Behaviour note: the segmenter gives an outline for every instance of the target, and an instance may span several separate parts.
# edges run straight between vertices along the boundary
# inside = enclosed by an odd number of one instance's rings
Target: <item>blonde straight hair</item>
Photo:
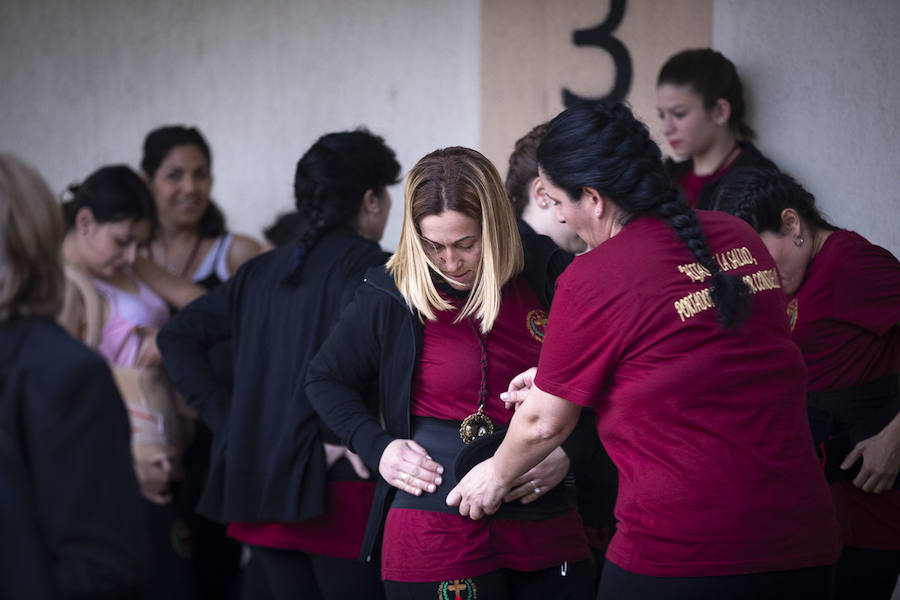
[[[54,317],[61,307],[64,289],[61,249],[65,231],[61,208],[47,185],[38,173],[19,159],[9,154],[0,153],[0,322],[18,315],[45,316]]]
[[[514,213],[497,170],[489,160],[477,151],[462,147],[452,147],[432,152],[419,160],[407,176],[404,192],[404,215],[398,248],[387,264],[387,269],[410,308],[418,313],[420,319],[436,320],[435,312],[453,309],[452,305],[441,297],[434,284],[433,274],[440,274],[440,270],[428,256],[423,245],[419,225],[423,218],[450,210],[466,215],[480,223],[482,240],[481,260],[472,289],[454,323],[471,316],[479,319],[483,333],[490,331],[499,313],[502,287],[511,279],[521,272],[524,266],[524,255]]]

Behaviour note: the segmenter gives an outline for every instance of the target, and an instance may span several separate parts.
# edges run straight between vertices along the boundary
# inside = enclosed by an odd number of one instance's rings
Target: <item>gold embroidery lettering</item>
[[[682,322],[714,306],[709,288],[697,292],[693,292],[674,302],[674,307],[679,317]],[[757,271],[749,275],[745,275],[741,278],[748,286],[753,294],[768,290],[779,289],[781,285],[776,268]],[[748,251],[748,254],[738,254],[741,261],[751,260],[755,263]]]

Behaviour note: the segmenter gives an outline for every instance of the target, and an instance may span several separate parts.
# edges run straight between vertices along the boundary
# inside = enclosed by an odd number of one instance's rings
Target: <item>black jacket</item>
[[[340,436],[342,443],[358,454],[373,471],[377,472],[381,457],[388,444],[396,439],[407,439],[411,437],[410,396],[413,373],[422,349],[424,326],[402,298],[391,276],[382,267],[368,271],[365,282],[310,365],[306,382],[306,396],[326,425]],[[525,252],[525,273],[543,307],[549,307],[557,277],[571,261],[571,256],[558,249],[549,238],[542,236],[523,237]],[[384,520],[394,489],[380,477],[361,552],[361,559],[371,560],[379,541]],[[582,456],[580,438],[594,436],[592,418],[580,420],[577,430],[566,444],[566,451],[574,465]],[[374,378],[378,379],[378,392],[381,399],[381,419],[373,417],[356,390]]]
[[[143,506],[132,464],[129,422],[124,405],[104,359],[73,339],[51,319],[26,317],[0,323],[0,429],[8,443],[7,451],[14,453],[22,463],[28,488],[22,491],[32,502],[32,522],[40,529],[42,540],[34,540],[49,557],[53,583],[62,598],[132,598],[143,584],[148,556]],[[10,564],[5,561],[0,567],[0,579],[10,584],[29,575],[20,571],[9,573]],[[7,539],[15,530],[3,528],[3,544],[16,545],[15,539]],[[19,526],[27,526],[28,515],[22,514]]]
[[[746,167],[763,167],[776,168],[775,164],[765,156],[749,141],[743,141],[738,143],[742,151],[735,160],[729,172]],[[692,159],[675,163],[670,157],[665,160],[665,168],[671,180],[675,180],[694,167]],[[701,192],[696,209],[711,210],[714,199],[715,193],[721,180],[717,180],[706,185]]]
[[[169,375],[190,406],[195,408],[214,433],[210,472],[197,512],[222,522],[301,522],[323,513],[326,472],[319,421],[302,392],[306,366],[363,279],[366,269],[384,262],[387,256],[378,245],[344,227],[327,232],[304,258],[298,270],[297,244],[289,244],[248,261],[231,279],[178,312],[161,331],[157,339]],[[235,371],[232,391],[223,386],[216,377],[207,349],[229,338],[233,344]],[[286,281],[293,275],[299,276],[295,282]]]

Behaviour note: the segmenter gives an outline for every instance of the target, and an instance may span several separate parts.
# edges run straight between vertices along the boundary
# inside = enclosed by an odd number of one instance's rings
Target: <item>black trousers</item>
[[[243,600],[261,600],[271,598],[275,600],[348,600],[361,598],[379,600],[385,599],[383,586],[380,579],[380,566],[376,564],[313,554],[300,551],[274,549],[257,546],[252,546],[251,568],[254,576],[246,578],[242,596]]]
[[[190,513],[184,509],[179,501],[180,488],[173,489],[175,497],[169,504],[162,506],[144,500],[145,509],[149,531],[149,554],[148,577],[142,597],[146,600],[154,600],[162,598],[169,600],[198,600],[198,586],[196,573],[191,561],[191,538],[189,524]]]
[[[726,598],[730,600],[828,600],[832,598],[834,575],[834,565],[801,569],[728,576],[692,577],[656,577],[635,574],[624,570],[607,560],[601,578],[597,600],[643,600],[649,598],[656,600],[718,600]]]
[[[590,559],[576,563],[561,565],[537,571],[526,572],[504,569],[469,578],[421,583],[410,583],[391,581],[384,582],[388,600],[473,600],[477,599],[496,600],[590,600],[593,596],[593,570]]]
[[[227,526],[207,519],[194,511],[205,487],[210,460],[212,433],[206,425],[197,421],[194,439],[182,458],[186,478],[180,484],[181,489],[178,500],[185,515],[190,535],[191,563],[195,573],[198,600],[234,600],[237,595],[237,580],[240,572],[241,544],[226,535]]]
[[[900,575],[900,552],[894,551],[871,550],[844,546],[836,567],[835,600],[854,600],[863,598],[874,600],[889,600]]]

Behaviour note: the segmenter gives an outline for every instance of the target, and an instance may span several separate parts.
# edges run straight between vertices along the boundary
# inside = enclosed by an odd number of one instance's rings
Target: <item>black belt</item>
[[[896,374],[872,382],[839,390],[807,393],[808,417],[815,445],[829,482],[854,479],[860,470],[861,460],[846,471],[840,469],[840,465],[857,443],[880,432],[900,411],[900,381]],[[900,477],[894,487],[900,486]]]
[[[491,441],[481,437],[468,446],[462,442],[459,433],[460,422],[426,417],[413,417],[412,422],[412,439],[424,447],[432,458],[445,467],[443,481],[434,493],[423,492],[419,497],[398,489],[390,508],[418,509],[458,515],[458,507],[446,505],[447,495],[464,473],[454,473],[459,460],[472,451],[484,451],[487,444],[498,445],[506,431],[497,431]],[[536,500],[528,504],[523,504],[518,500],[501,505],[494,518],[516,520],[542,520],[562,514],[577,507],[574,480],[570,473],[562,482],[543,494]]]

